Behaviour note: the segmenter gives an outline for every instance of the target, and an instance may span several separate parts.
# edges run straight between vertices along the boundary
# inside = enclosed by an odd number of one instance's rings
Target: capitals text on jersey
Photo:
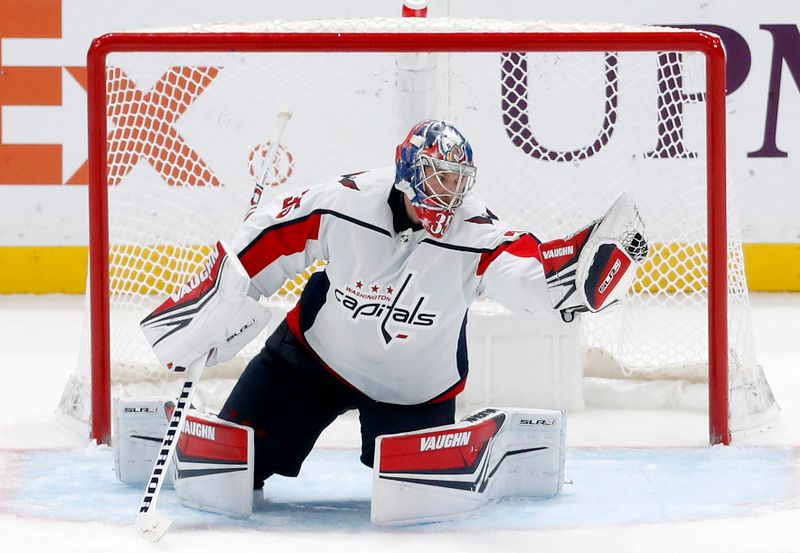
[[[360,301],[355,290],[344,291],[340,289],[334,290],[334,295],[338,302],[351,312],[351,318],[355,320],[362,318],[373,318],[381,320],[380,333],[384,343],[388,346],[395,339],[407,339],[410,335],[400,332],[393,334],[386,328],[389,322],[401,325],[426,327],[434,324],[438,313],[425,312],[421,309],[426,298],[425,294],[419,296],[414,304],[413,308],[404,308],[398,305],[400,299],[415,274],[410,271],[393,299],[385,295],[376,296],[377,301]]]

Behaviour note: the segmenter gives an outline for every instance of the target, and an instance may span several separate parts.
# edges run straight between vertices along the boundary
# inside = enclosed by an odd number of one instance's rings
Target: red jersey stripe
[[[491,251],[482,253],[480,259],[476,273],[478,276],[482,276],[488,268],[491,263],[504,252],[508,253],[517,257],[530,258],[534,258],[540,261],[539,242],[530,234],[523,234],[516,240],[502,243],[498,247]]]
[[[463,391],[466,385],[467,379],[466,373],[456,384],[438,396],[426,402],[426,403],[431,404],[440,403],[454,398]]]
[[[316,213],[307,217],[276,228],[269,229],[261,234],[240,256],[241,262],[248,274],[252,277],[256,275],[280,257],[305,251],[307,240],[318,240],[321,214]]]

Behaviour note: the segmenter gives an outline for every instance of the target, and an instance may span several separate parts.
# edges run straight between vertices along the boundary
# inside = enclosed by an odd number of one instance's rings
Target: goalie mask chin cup
[[[460,206],[475,182],[476,173],[471,146],[464,136],[452,125],[444,121],[426,120],[414,126],[406,138],[396,149],[396,165],[395,186],[407,195],[423,227],[434,237],[441,238],[451,223],[456,208]]]
[[[430,207],[412,202],[412,206],[422,226],[429,234],[435,238],[442,238],[447,230],[454,216],[454,211],[447,209]]]

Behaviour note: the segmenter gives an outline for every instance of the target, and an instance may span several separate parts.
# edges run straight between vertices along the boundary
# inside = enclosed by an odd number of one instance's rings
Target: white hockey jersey
[[[293,334],[335,375],[376,401],[410,405],[453,397],[463,389],[467,373],[466,330],[468,308],[479,295],[486,295],[514,311],[552,312],[539,255],[539,241],[529,233],[513,231],[499,221],[473,192],[456,211],[453,222],[442,239],[435,239],[422,229],[399,231],[397,221],[409,221],[400,201],[392,209],[389,200],[394,178],[393,168],[355,174],[263,204],[245,221],[233,244],[258,293],[268,297],[317,259],[326,260],[328,265],[309,280],[296,307],[286,317]]]

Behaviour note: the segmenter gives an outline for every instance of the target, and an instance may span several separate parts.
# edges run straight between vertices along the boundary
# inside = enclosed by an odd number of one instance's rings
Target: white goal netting
[[[110,297],[92,296],[92,301],[108,301],[111,312],[111,371],[113,394],[144,395],[175,389],[138,330],[138,322],[177,284],[197,272],[210,243],[231,237],[245,213],[276,125],[275,114],[288,106],[294,112],[270,175],[265,197],[330,180],[334,176],[393,164],[394,148],[416,120],[431,116],[452,121],[471,141],[478,169],[477,192],[500,218],[545,240],[561,237],[602,214],[617,195],[626,190],[637,200],[654,248],[623,307],[585,319],[583,331],[587,354],[586,375],[624,379],[708,381],[707,119],[705,57],[699,52],[653,49],[649,51],[572,51],[568,48],[527,52],[510,46],[489,52],[462,52],[456,36],[449,51],[432,53],[356,51],[238,51],[235,37],[226,48],[217,41],[193,52],[129,48],[108,54],[105,63],[107,146]],[[728,204],[727,270],[731,425],[734,430],[759,423],[775,406],[755,357],[741,247],[734,213]],[[459,33],[652,33],[654,28],[594,26],[556,27],[542,23],[432,20],[372,20],[290,23],[176,30],[189,33],[324,32]],[[83,420],[90,418],[90,326],[87,318],[84,354],[62,400],[62,409]],[[257,340],[232,363],[208,371],[199,394],[207,406],[218,407],[240,370],[264,341]],[[270,302],[278,307],[292,304],[305,280],[301,274]],[[405,33],[397,38],[402,51],[414,42]]]

